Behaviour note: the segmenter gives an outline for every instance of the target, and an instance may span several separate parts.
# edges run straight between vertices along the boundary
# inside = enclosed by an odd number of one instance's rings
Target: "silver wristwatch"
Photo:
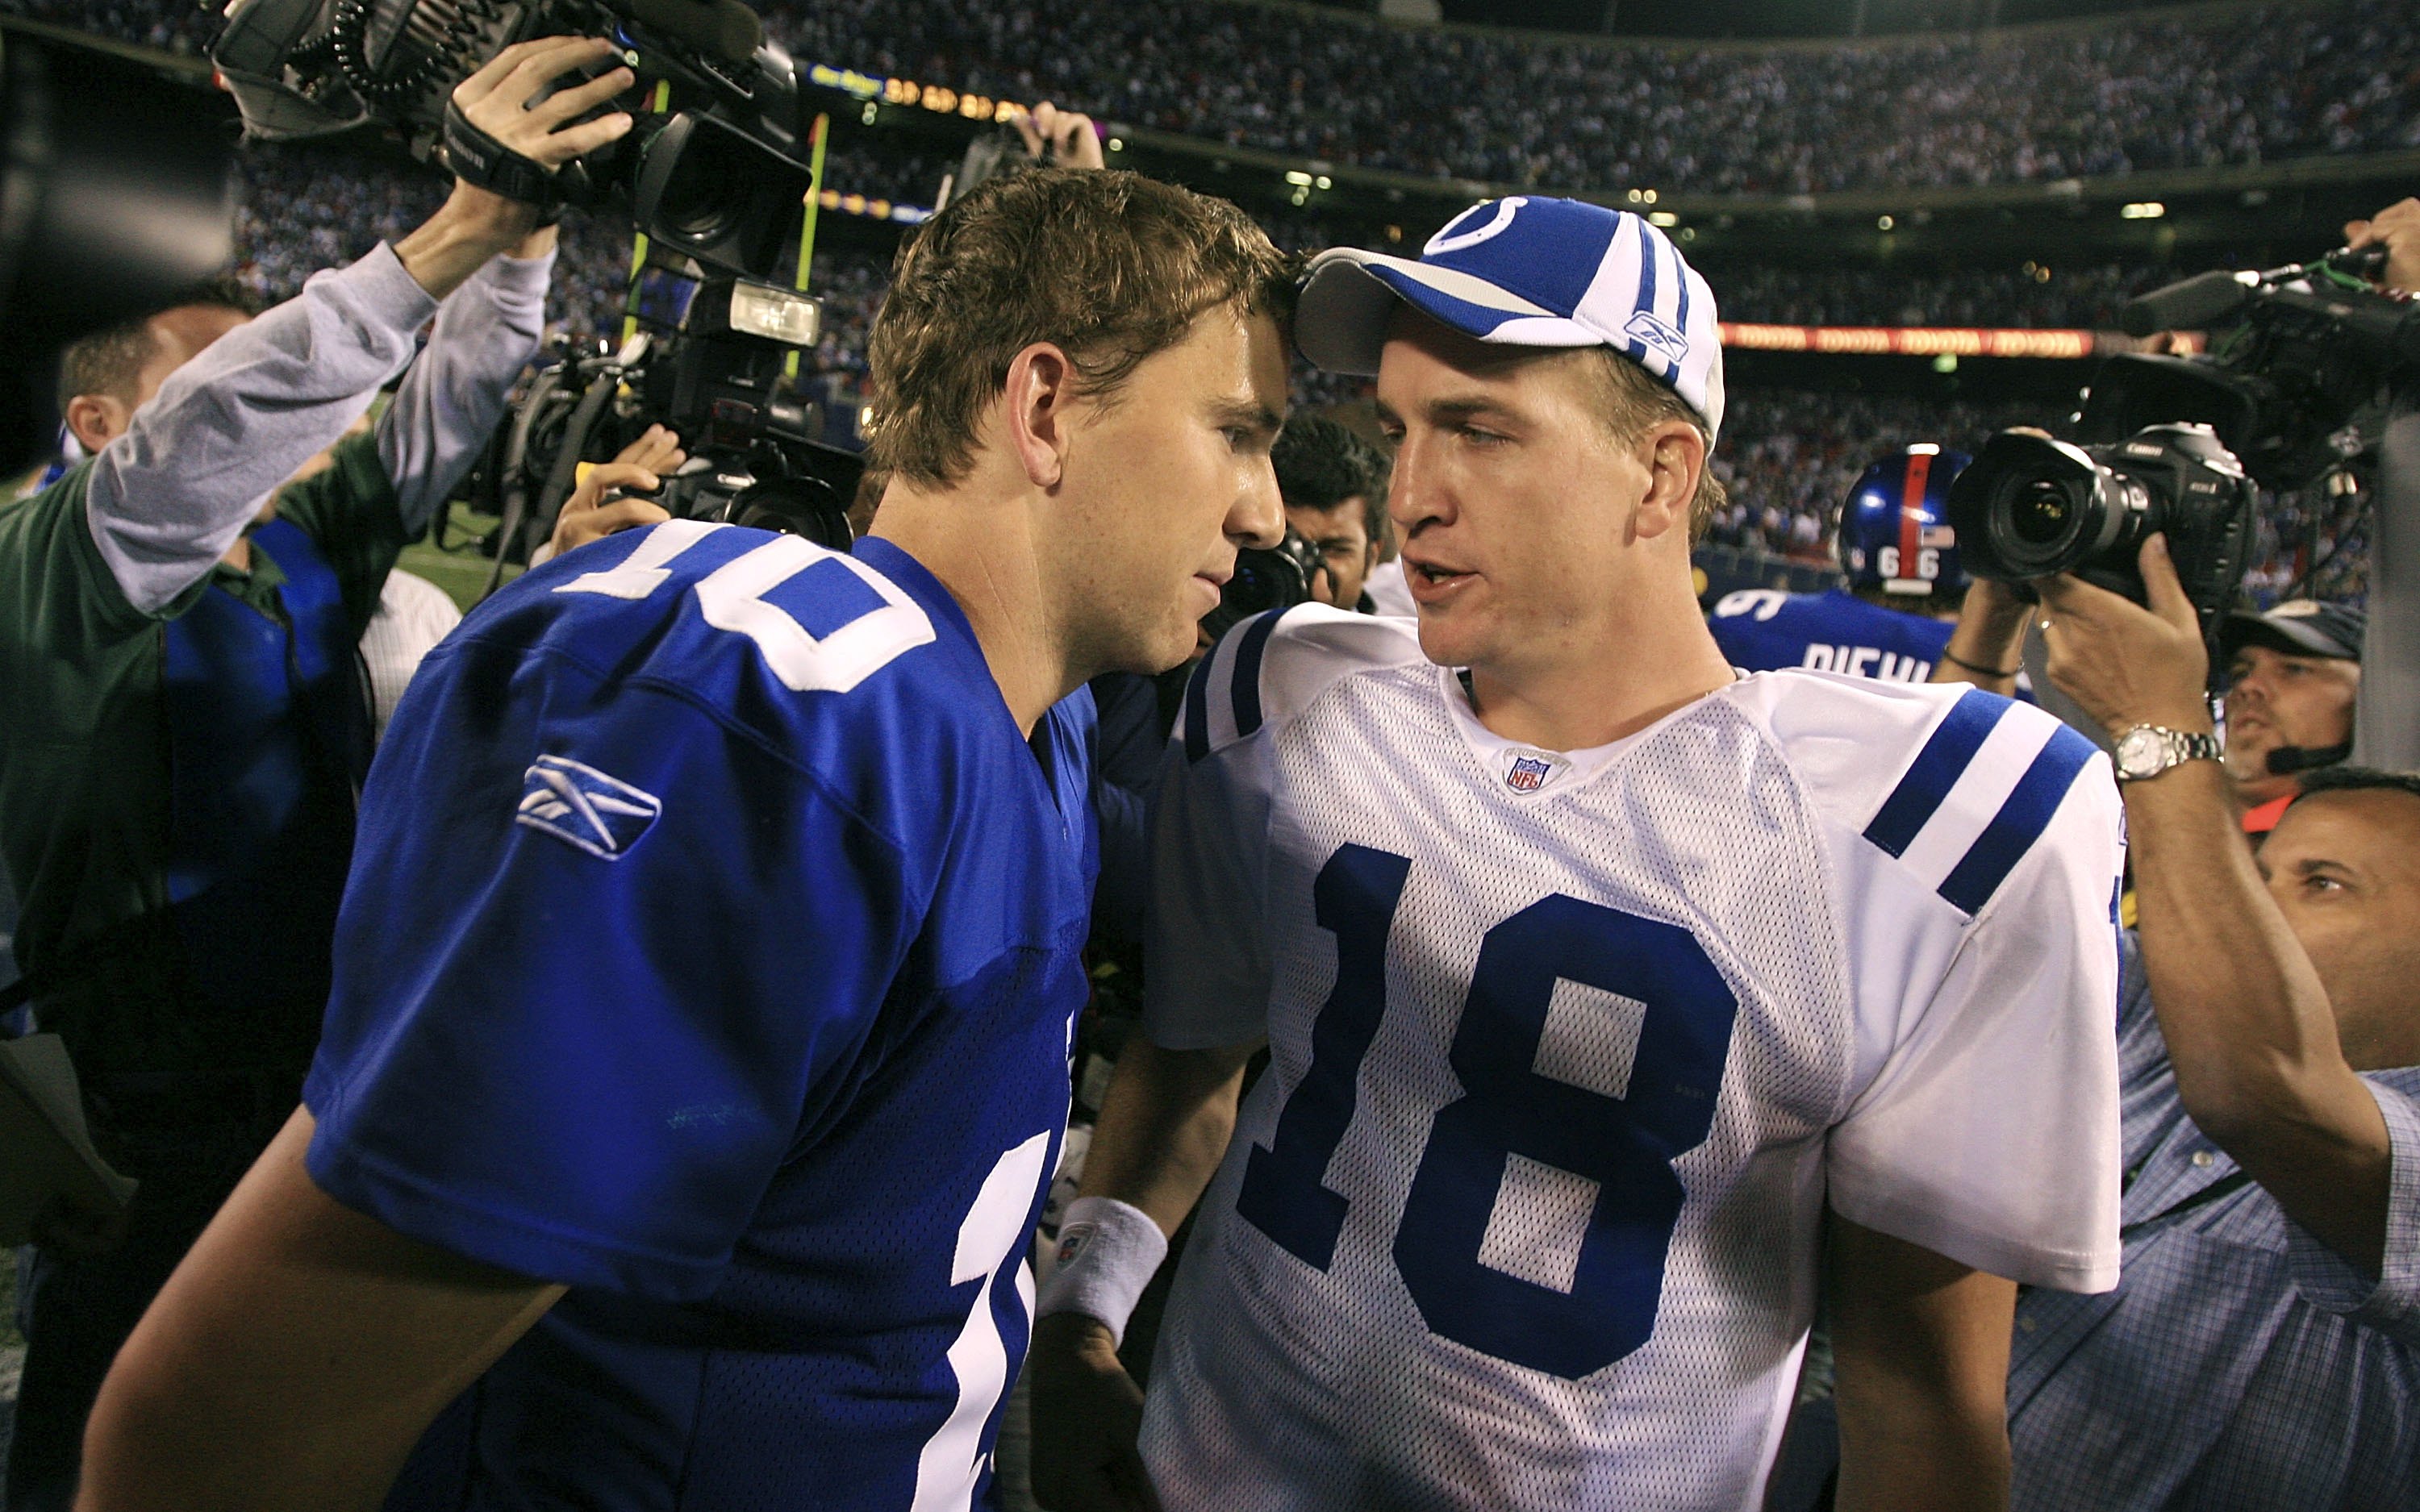
[[[2149,723],[2133,725],[2120,735],[2116,744],[2115,774],[2119,781],[2139,780],[2154,777],[2186,761],[2221,759],[2221,747],[2214,734],[2190,733]]]

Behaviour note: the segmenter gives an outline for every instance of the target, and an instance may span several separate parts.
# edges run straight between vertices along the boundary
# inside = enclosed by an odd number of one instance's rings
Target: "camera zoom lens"
[[[701,240],[712,239],[722,231],[729,217],[728,199],[708,166],[684,159],[677,176],[666,186],[659,212],[662,225],[677,234]]]
[[[2009,503],[2009,525],[2019,540],[2031,547],[2045,547],[2056,544],[2070,530],[2073,517],[2073,504],[2067,491],[2056,480],[2039,478],[2025,483]]]

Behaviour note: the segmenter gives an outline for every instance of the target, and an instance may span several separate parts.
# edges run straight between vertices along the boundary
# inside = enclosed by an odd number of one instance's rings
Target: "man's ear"
[[[131,414],[123,402],[111,395],[76,395],[69,401],[63,418],[69,429],[88,455],[98,454],[108,442],[126,431]]]
[[[1640,442],[1649,470],[1649,486],[1633,519],[1633,533],[1639,539],[1653,539],[1678,528],[1685,539],[1699,479],[1707,459],[1703,436],[1686,421],[1668,420],[1651,428]]]
[[[1011,361],[1003,393],[1003,416],[1009,446],[1029,482],[1037,488],[1055,487],[1063,477],[1076,381],[1075,368],[1063,350],[1051,343],[1035,343],[1023,349]]]

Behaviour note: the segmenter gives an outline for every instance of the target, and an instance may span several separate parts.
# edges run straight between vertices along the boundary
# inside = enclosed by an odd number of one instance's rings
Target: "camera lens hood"
[[[2003,581],[2022,581],[2072,570],[2108,545],[2122,523],[2112,473],[2080,448],[2037,434],[2010,431],[1993,437],[1952,486],[1946,506],[1968,571]]]

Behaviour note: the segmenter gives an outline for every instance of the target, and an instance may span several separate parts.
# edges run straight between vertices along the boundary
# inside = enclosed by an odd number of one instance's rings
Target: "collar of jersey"
[[[1435,668],[1439,690],[1450,721],[1471,753],[1491,787],[1502,788],[1501,765],[1511,751],[1543,748],[1528,743],[1508,739],[1485,728],[1466,698],[1458,669]],[[1571,764],[1538,794],[1528,795],[1506,793],[1505,796],[1526,802],[1540,801],[1578,790],[1601,777],[1628,748],[1674,720],[1683,717],[1704,701],[1699,699],[1642,729],[1610,743],[1577,750],[1552,752]]]
[[[961,607],[943,583],[907,550],[885,539],[868,536],[855,542],[848,552],[873,567],[909,594],[939,626],[945,625],[951,640],[962,648],[972,647],[980,658],[980,645]]]
[[[852,546],[851,552],[898,586],[921,606],[937,626],[937,645],[947,652],[960,677],[980,699],[988,694],[986,705],[1016,739],[1030,746],[1032,737],[1016,731],[1015,719],[970,622],[953,594],[930,570],[901,547],[878,537],[862,537]]]

